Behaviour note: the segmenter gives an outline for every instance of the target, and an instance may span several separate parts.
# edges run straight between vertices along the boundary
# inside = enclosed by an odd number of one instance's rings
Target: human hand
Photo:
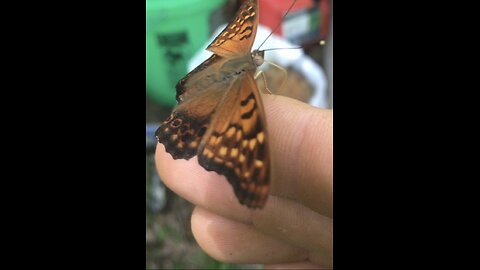
[[[208,172],[199,165],[196,156],[190,160],[174,160],[166,151],[162,144],[157,145],[156,164],[161,178],[170,189],[196,206],[192,214],[191,222],[193,234],[201,248],[212,257],[220,261],[234,263],[263,263],[266,269],[281,268],[291,269],[298,268],[332,268],[332,147],[332,111],[314,108],[308,105],[286,97],[269,95],[262,95],[266,113],[271,158],[272,162],[270,195],[263,210],[251,210],[239,204],[231,186],[224,177],[213,172]]]

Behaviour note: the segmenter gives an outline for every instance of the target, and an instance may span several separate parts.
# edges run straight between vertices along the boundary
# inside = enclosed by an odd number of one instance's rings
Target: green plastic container
[[[147,95],[157,103],[168,106],[172,106],[176,104],[175,97],[175,86],[179,79],[180,79],[188,73],[187,66],[188,61],[204,44],[209,36],[209,28],[210,15],[226,1],[224,0],[146,0],[146,87]]]

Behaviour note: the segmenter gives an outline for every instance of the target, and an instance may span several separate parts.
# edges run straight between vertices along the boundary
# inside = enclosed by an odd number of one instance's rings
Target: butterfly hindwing
[[[172,113],[161,125],[157,130],[156,134],[158,141],[164,145],[167,152],[171,154],[174,159],[189,159],[196,155],[199,144],[207,128],[211,118],[221,98],[226,92],[223,86],[217,83],[218,72],[225,60],[213,54],[210,58],[205,61],[181,80],[177,83],[177,104]]]
[[[167,152],[171,154],[174,159],[189,159],[197,154],[197,150],[202,137],[206,130],[210,119],[209,117],[202,117],[202,118],[190,115],[182,111],[177,110],[172,113],[161,125],[156,132],[157,140],[164,145]]]
[[[176,86],[176,98],[178,105],[184,100],[188,98],[189,93],[185,94],[183,93],[190,92],[196,92],[196,90],[200,90],[198,91],[205,90],[205,87],[202,89],[202,85],[194,83],[190,83],[190,81],[194,81],[193,82],[202,80],[203,75],[204,73],[213,74],[220,70],[220,66],[225,60],[217,55],[213,54],[179,81]]]
[[[215,117],[210,124],[209,128],[202,141],[198,156],[199,163],[206,169],[226,176],[229,182],[233,187],[236,196],[240,203],[252,208],[262,208],[268,196],[270,167],[265,117],[259,92],[252,74],[247,72],[244,78],[237,80],[230,90],[236,93],[228,96],[216,113]]]

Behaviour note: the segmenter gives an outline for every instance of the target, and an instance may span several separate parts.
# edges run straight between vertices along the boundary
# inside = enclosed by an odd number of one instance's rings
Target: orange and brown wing
[[[199,163],[206,169],[226,176],[229,182],[233,186],[234,192],[240,203],[251,208],[263,208],[268,197],[270,172],[270,161],[265,118],[261,97],[252,74],[247,72],[243,78],[239,78],[232,86],[233,93],[227,96],[219,106],[217,112],[203,138],[198,153]]]
[[[237,57],[243,55],[250,54],[256,34],[258,22],[258,7],[257,0],[245,0],[237,12],[233,20],[227,26],[213,41],[206,49],[224,57]]]
[[[227,92],[223,85],[217,82],[222,79],[219,71],[225,60],[216,55],[213,55],[177,83],[177,104],[172,113],[161,125],[157,130],[156,134],[158,141],[164,145],[167,152],[171,154],[174,159],[189,159],[197,154],[197,150],[204,135],[217,106],[221,102],[222,98]]]

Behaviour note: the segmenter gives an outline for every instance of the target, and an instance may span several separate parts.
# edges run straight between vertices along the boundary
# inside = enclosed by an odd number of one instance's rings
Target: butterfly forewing
[[[225,57],[235,57],[250,54],[255,39],[258,22],[258,14],[257,1],[250,0],[243,3],[235,15],[234,18],[227,26],[213,41],[207,48],[207,50],[211,51],[218,55]]]

